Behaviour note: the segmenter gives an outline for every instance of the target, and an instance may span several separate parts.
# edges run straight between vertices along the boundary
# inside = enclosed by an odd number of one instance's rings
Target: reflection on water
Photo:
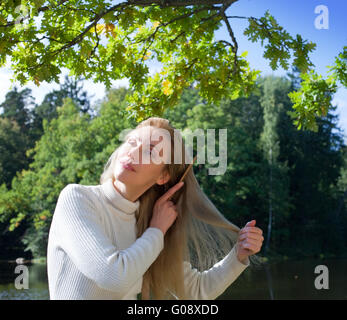
[[[264,299],[285,300],[296,299],[300,300],[305,299],[347,299],[347,259],[325,259],[321,260],[283,261],[259,268],[259,269],[248,267],[240,276],[218,299]],[[316,289],[314,283],[319,274],[314,273],[316,265],[324,265],[328,267],[329,273],[329,289]]]
[[[49,299],[47,276],[46,264],[25,264],[29,270],[29,288],[20,290],[16,289],[15,284],[15,280],[20,274],[15,274],[16,263],[9,263],[0,261],[0,300],[45,300]]]
[[[240,276],[218,299],[246,299],[276,299],[347,299],[347,259],[333,260],[317,260],[285,261],[256,268],[248,267]],[[0,299],[3,300],[44,300],[49,299],[48,285],[47,280],[47,270],[45,264],[26,264],[29,269],[29,289],[17,290],[14,285],[15,279],[18,275],[14,271],[17,263],[0,262]],[[329,289],[325,289],[317,290],[314,285],[314,280],[319,275],[314,273],[316,265],[324,265],[328,267],[329,271]]]
[[[272,277],[270,268],[268,264],[267,263],[264,267],[265,272],[266,274],[267,282],[269,290],[269,296],[271,300],[274,300],[273,288]]]

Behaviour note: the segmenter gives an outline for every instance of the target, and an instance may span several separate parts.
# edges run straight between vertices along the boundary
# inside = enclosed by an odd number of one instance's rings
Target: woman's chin
[[[126,184],[129,181],[133,180],[134,177],[133,176],[135,172],[124,169],[120,169],[115,172],[115,179],[120,181]]]

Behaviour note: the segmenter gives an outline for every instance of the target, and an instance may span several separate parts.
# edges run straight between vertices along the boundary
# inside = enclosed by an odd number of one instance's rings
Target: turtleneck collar
[[[111,205],[117,209],[120,210],[128,215],[133,215],[138,208],[139,208],[140,202],[139,200],[133,202],[123,197],[116,189],[113,184],[113,182],[112,178],[110,178],[104,182],[101,186],[101,188],[105,195],[110,201]]]

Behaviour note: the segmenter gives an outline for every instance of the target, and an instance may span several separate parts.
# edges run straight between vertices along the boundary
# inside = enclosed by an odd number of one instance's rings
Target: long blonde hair
[[[145,273],[143,277],[142,298],[149,298],[149,291],[153,299],[170,299],[174,298],[185,299],[192,299],[186,295],[184,285],[183,262],[188,261],[195,268],[201,271],[211,268],[217,262],[227,255],[237,241],[239,228],[225,218],[209,199],[200,187],[191,168],[184,179],[185,184],[172,198],[176,204],[178,215],[175,221],[165,234],[163,250]],[[164,185],[155,184],[144,192],[139,198],[140,204],[138,211],[136,212],[137,238],[139,238],[149,226],[151,219],[154,205],[156,200],[179,181],[189,163],[175,164],[173,160],[174,152],[174,128],[167,119],[152,117],[141,122],[134,130],[147,126],[151,126],[169,131],[171,136],[171,162],[163,167],[169,172],[170,180]],[[100,185],[110,178],[114,178],[114,169],[119,148],[119,146],[112,154],[106,164],[100,179]],[[185,159],[185,147],[182,139],[182,159]]]

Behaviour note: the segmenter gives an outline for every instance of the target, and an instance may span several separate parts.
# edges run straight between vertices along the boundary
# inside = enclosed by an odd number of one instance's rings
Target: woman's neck
[[[139,190],[139,189],[140,188],[129,185],[130,184],[126,185],[122,182],[116,179],[113,180],[113,185],[114,187],[117,191],[120,194],[126,199],[132,202],[135,202],[144,192],[143,190]]]

